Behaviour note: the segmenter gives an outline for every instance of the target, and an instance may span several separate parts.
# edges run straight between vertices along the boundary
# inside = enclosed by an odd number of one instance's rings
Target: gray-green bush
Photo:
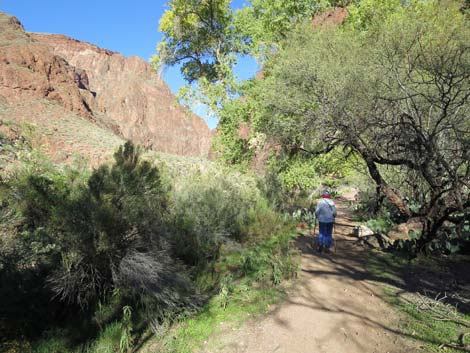
[[[0,299],[5,305],[0,310],[0,328],[4,334],[2,340],[21,342],[22,351],[74,352],[78,350],[99,351],[103,344],[121,349],[132,341],[137,342],[147,323],[168,323],[195,311],[213,294],[218,293],[222,277],[234,282],[245,276],[266,281],[267,285],[276,284],[291,274],[289,248],[291,228],[269,208],[258,187],[256,179],[230,170],[187,168],[182,175],[162,180],[159,167],[141,158],[140,150],[128,142],[116,151],[113,165],[104,165],[90,172],[40,162],[33,157],[2,186],[0,216],[2,225],[0,242]],[[258,257],[246,272],[249,257]],[[125,307],[132,311],[132,317],[122,315]]]
[[[186,262],[195,265],[202,265],[218,257],[220,246],[226,242],[242,242],[247,240],[246,229],[252,221],[252,215],[257,209],[262,207],[263,200],[254,180],[237,173],[225,171],[213,173],[197,173],[181,180],[174,195],[174,220],[175,226],[178,230],[175,234],[176,250],[178,254],[184,258]]]

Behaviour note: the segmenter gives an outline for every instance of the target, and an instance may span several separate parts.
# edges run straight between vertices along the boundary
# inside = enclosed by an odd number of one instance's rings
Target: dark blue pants
[[[333,222],[329,223],[327,223],[319,222],[319,234],[318,239],[319,245],[323,245],[326,249],[327,248],[331,247],[332,243]]]

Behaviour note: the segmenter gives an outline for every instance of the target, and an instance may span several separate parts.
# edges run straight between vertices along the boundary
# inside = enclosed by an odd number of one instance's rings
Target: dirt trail
[[[265,317],[250,321],[238,330],[225,336],[207,352],[246,353],[265,353],[269,352],[284,353],[308,352],[317,353],[367,353],[371,352],[392,353],[417,352],[418,348],[403,335],[397,328],[399,318],[395,311],[381,298],[382,289],[375,283],[373,275],[364,269],[364,261],[367,255],[364,249],[353,244],[355,239],[348,235],[352,228],[336,227],[335,234],[338,252],[330,254],[319,254],[311,249],[311,237],[299,237],[298,243],[302,252],[301,269],[299,276],[287,299]],[[338,223],[353,224],[348,216],[347,200],[336,200],[338,207]]]

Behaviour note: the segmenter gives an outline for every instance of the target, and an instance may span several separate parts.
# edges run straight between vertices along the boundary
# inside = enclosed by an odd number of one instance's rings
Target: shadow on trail
[[[312,259],[301,268],[301,275],[312,276],[341,281],[345,283],[353,284],[355,288],[371,296],[375,296],[386,302],[390,300],[379,287],[375,288],[373,282],[384,285],[393,286],[399,290],[395,294],[399,297],[406,293],[417,293],[431,295],[435,293],[451,293],[460,291],[465,294],[463,298],[459,296],[452,298],[461,312],[466,313],[470,312],[470,304],[466,297],[466,287],[470,282],[467,278],[460,278],[461,281],[449,279],[449,273],[415,265],[409,266],[410,262],[404,259],[396,263],[393,258],[377,251],[371,251],[355,244],[357,239],[341,235],[336,238],[337,246],[337,251],[329,254],[321,254],[312,247],[312,237],[303,235],[297,236],[296,243],[303,256]],[[364,325],[381,329],[388,333],[439,345],[441,342],[414,336],[395,328],[389,327],[354,308],[354,299],[341,301],[334,306],[331,301],[324,301],[316,295],[300,281],[295,289],[297,293],[302,293],[302,301],[288,300],[289,304],[302,306],[332,314],[341,314],[361,321]],[[348,320],[340,321],[335,329],[348,331]],[[366,270],[372,266],[377,266],[388,270],[380,274]],[[360,338],[348,337],[356,342],[360,346]]]
[[[331,271],[324,271],[320,269],[302,269],[302,272],[306,272],[316,276],[325,275],[345,277],[357,281],[371,281],[396,287],[400,290],[399,294],[406,292],[411,293],[418,293],[433,298],[447,296],[446,302],[457,308],[463,314],[470,314],[470,275],[468,257],[457,257],[451,258],[444,256],[440,259],[426,260],[428,259],[411,260],[407,258],[398,256],[388,256],[384,252],[370,250],[356,244],[356,239],[341,234],[336,240],[337,244],[337,252],[330,254],[320,254],[312,248],[312,240],[311,236],[300,235],[295,241],[302,254],[312,256],[315,263],[320,263],[326,261],[330,264]],[[374,273],[365,268],[387,268],[386,272]]]
[[[331,270],[327,271],[319,269],[306,269],[304,268],[300,271],[309,273],[316,276],[321,275],[336,276],[345,277],[357,281],[369,280],[388,284],[400,288],[406,289],[406,283],[397,278],[389,278],[379,277],[368,271],[364,268],[369,256],[373,256],[373,254],[368,254],[364,249],[354,246],[354,240],[340,239],[336,239],[337,247],[337,251],[329,254],[320,253],[312,248],[312,238],[302,235],[296,239],[297,246],[303,254],[313,257],[313,263],[319,263],[326,262],[330,264]],[[398,273],[401,269],[400,265],[392,264],[387,265],[391,273]]]

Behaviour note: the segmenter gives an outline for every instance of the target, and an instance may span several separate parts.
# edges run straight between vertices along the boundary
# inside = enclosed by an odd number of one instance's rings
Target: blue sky
[[[0,10],[18,18],[28,32],[60,33],[82,41],[86,41],[107,49],[119,52],[126,56],[138,56],[147,61],[155,52],[157,42],[161,39],[161,35],[158,31],[158,22],[165,9],[166,1],[144,0],[118,0],[114,1],[86,0],[75,1],[63,0],[0,0]],[[163,73],[164,79],[174,93],[184,84],[178,68],[167,68]],[[257,66],[253,59],[246,58],[241,60],[236,69],[237,75],[242,78],[249,78],[257,72]],[[195,112],[205,118],[211,128],[215,128],[216,120],[204,117],[204,108],[198,107]],[[244,0],[235,0],[231,5],[236,8],[243,6]]]

